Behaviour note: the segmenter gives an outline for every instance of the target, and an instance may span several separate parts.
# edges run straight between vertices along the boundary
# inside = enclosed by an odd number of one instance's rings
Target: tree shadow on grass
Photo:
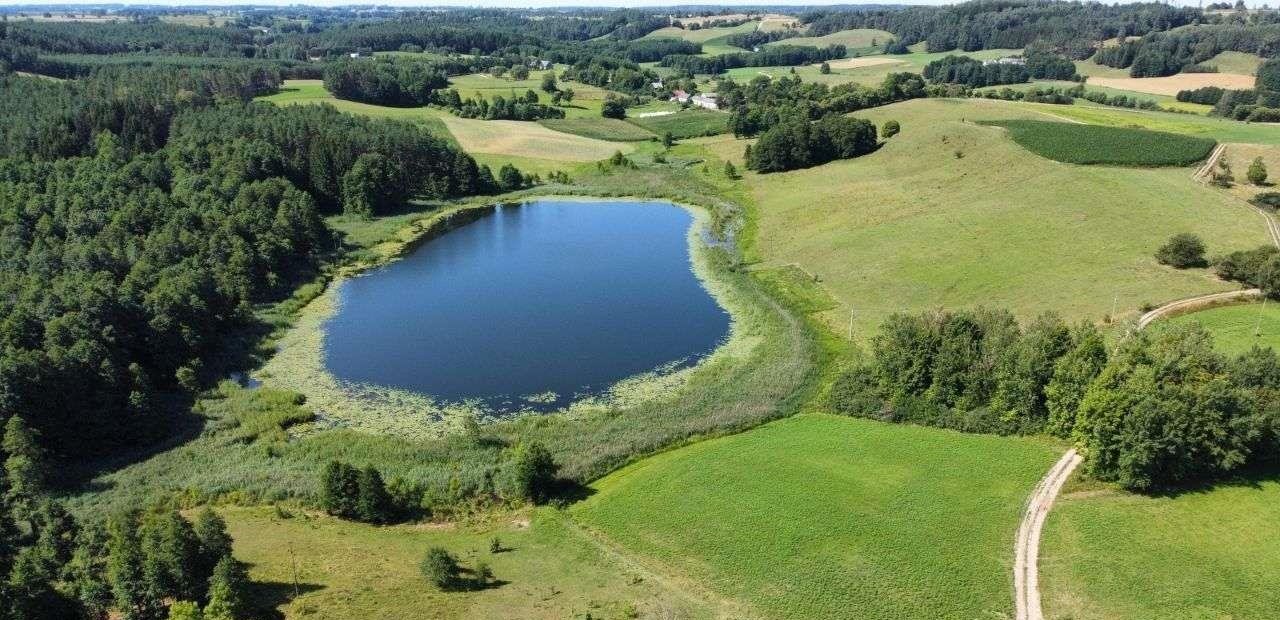
[[[1227,478],[1198,481],[1179,486],[1142,492],[1140,494],[1154,498],[1162,498],[1175,499],[1184,495],[1202,494],[1209,493],[1222,488],[1243,488],[1259,490],[1267,483],[1280,483],[1280,463],[1272,463],[1247,469]]]
[[[302,595],[324,589],[324,585],[309,583],[299,583],[267,581],[266,582],[254,581],[248,585],[248,596],[253,608],[254,613],[253,617],[274,620],[282,620],[285,616],[278,608],[284,606]]]

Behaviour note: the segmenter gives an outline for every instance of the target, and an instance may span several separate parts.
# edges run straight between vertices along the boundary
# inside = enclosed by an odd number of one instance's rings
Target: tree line
[[[797,114],[778,123],[761,133],[754,146],[748,145],[745,152],[746,168],[762,173],[777,172],[814,166],[834,160],[857,157],[874,151],[878,145],[876,129],[869,121],[831,114],[811,123],[806,115]]]
[[[0,617],[27,620],[104,620],[111,617],[127,620],[161,620],[165,618],[240,620],[250,617],[247,570],[232,554],[232,540],[221,517],[207,507],[190,520],[174,509],[142,512],[136,509],[117,512],[105,519],[78,521],[49,495],[47,480],[50,465],[36,433],[16,414],[5,421],[3,440],[3,493],[0,504]]]
[[[1155,490],[1210,480],[1274,460],[1280,445],[1280,363],[1274,350],[1257,348],[1231,359],[1215,351],[1211,336],[1196,323],[1127,334],[1111,350],[1093,324],[1069,326],[1054,314],[1044,314],[1022,327],[1007,310],[981,310],[895,315],[886,320],[872,341],[869,358],[842,374],[830,393],[834,408],[846,414],[978,432],[1009,434],[1047,433],[1072,440],[1084,453],[1089,474],[1137,490]]]
[[[667,55],[660,62],[660,66],[673,69],[685,75],[704,74],[719,74],[731,69],[745,67],[780,66],[791,66],[812,64],[846,57],[847,52],[844,45],[836,45],[820,48],[809,46],[778,45],[765,47],[759,51],[724,54],[711,57],[688,55]]]
[[[1095,63],[1116,68],[1128,68],[1131,77],[1160,77],[1182,72],[1213,70],[1217,67],[1207,67],[1202,64],[1224,51],[1244,52],[1270,58],[1280,54],[1280,23],[1255,24],[1204,25],[1167,32],[1155,32],[1136,40],[1130,40],[1099,48],[1093,58]]]

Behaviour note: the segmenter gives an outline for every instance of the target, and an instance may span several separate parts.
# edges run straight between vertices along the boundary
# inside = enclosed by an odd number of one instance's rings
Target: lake
[[[731,319],[693,274],[688,237],[694,218],[687,210],[666,202],[578,201],[541,200],[497,207],[493,212],[426,243],[402,259],[342,283],[337,312],[325,325],[325,365],[338,380],[398,388],[428,395],[443,403],[472,401],[493,412],[556,410],[584,396],[598,395],[622,379],[654,370],[669,371],[695,364],[727,337]]]

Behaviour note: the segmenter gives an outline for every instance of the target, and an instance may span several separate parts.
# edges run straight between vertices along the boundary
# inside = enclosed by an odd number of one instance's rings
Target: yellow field
[[[852,69],[884,65],[901,64],[906,64],[906,61],[897,58],[886,56],[873,56],[869,57],[848,58],[831,61],[828,64],[830,68],[835,70],[846,69]]]
[[[1215,86],[1227,89],[1249,89],[1253,87],[1255,78],[1249,75],[1226,73],[1191,73],[1162,77],[1145,78],[1090,77],[1087,84],[1151,94],[1172,96],[1183,90],[1189,90],[1209,86]]]
[[[628,154],[636,148],[630,144],[609,142],[555,131],[532,122],[514,121],[488,121],[461,118],[454,116],[442,116],[441,120],[465,151],[471,153],[490,154],[571,162],[590,162],[605,159],[618,150]]]

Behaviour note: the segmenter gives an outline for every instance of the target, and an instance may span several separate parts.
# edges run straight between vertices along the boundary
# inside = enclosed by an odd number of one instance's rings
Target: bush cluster
[[[1256,349],[1231,361],[1214,351],[1210,336],[1196,324],[1128,335],[1111,355],[1101,335],[1091,324],[1069,327],[1053,314],[1046,314],[1022,328],[1007,311],[976,310],[890,316],[873,340],[870,360],[843,372],[831,390],[832,407],[846,414],[979,432],[1032,434],[1044,432],[1071,439],[1085,452],[1091,475],[1141,490],[1186,484],[1227,474],[1275,454],[1280,418],[1280,361],[1272,349]]]

